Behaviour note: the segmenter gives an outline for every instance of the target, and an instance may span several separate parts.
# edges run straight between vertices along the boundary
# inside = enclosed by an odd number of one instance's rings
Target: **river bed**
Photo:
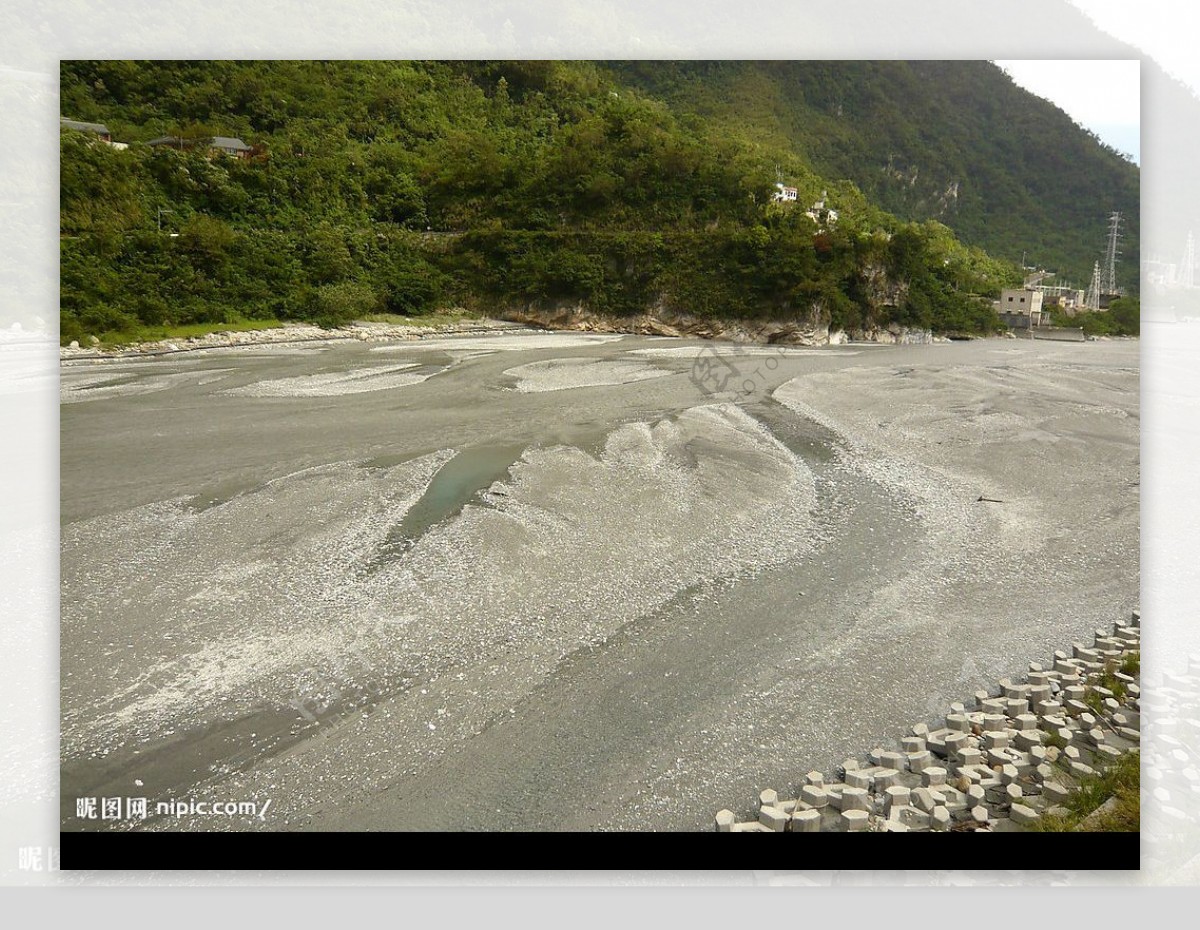
[[[328,343],[62,366],[62,828],[406,830],[707,829],[711,813],[769,784],[796,784],[799,765],[832,767],[1001,677],[1125,614],[1138,602],[1139,404],[1138,343],[1123,341],[1071,344],[994,340],[922,346],[742,349],[695,340],[521,332],[375,345]],[[271,801],[269,816],[92,821],[77,817],[76,797]]]

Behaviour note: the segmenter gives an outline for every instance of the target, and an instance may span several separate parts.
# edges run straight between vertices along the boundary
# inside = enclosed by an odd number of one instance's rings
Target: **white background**
[[[0,882],[36,884],[69,877],[17,871],[17,847],[56,842],[57,620],[57,61],[75,57],[340,57],[1111,58],[1139,57],[1136,47],[1101,32],[1065,0],[928,0],[637,4],[620,0],[434,2],[430,0],[332,0],[293,2],[103,0],[0,5],[0,106],[7,136],[0,150],[0,331],[0,435],[5,443],[0,473],[0,662]],[[65,895],[36,887],[0,907],[19,926],[47,919],[45,908],[70,908],[76,918],[197,925],[214,920],[194,907],[198,900],[255,921],[279,923],[298,913],[325,923],[358,917],[419,926],[431,921],[596,926],[648,916],[658,923],[771,920],[890,922],[905,894],[910,914],[923,921],[1104,920],[1106,925],[1141,915],[1145,904],[1116,888],[1099,887],[1065,900],[1014,903],[1013,889],[906,889],[835,888],[798,897],[797,889],[761,890],[773,883],[845,884],[871,868],[877,880],[917,885],[949,881],[948,867],[1066,869],[1077,883],[1126,882],[1130,876],[1105,877],[1102,841],[1092,863],[999,862],[977,838],[974,857],[947,848],[944,861],[924,862],[875,837],[855,862],[817,862],[813,844],[807,861],[834,871],[689,873],[700,882],[732,881],[753,887],[739,893],[712,889],[583,891],[359,889],[352,894],[292,888],[267,898],[243,888],[197,891],[72,889]],[[1187,668],[1187,653],[1200,645],[1200,627],[1195,622],[1199,511],[1191,502],[1200,441],[1195,413],[1200,407],[1200,327],[1177,326],[1144,335],[1143,351],[1143,605],[1147,618],[1144,682]],[[1196,101],[1143,71],[1143,252],[1171,247],[1182,229],[1200,226],[1192,169],[1200,129]],[[1200,835],[1193,804],[1175,800],[1179,815],[1154,808],[1144,807],[1146,838],[1170,841],[1143,882],[1193,882]],[[375,847],[350,843],[323,862],[301,880],[370,881]],[[1138,40],[1149,46],[1163,30],[1171,32],[1176,50],[1197,34],[1158,12],[1174,4],[1139,3]],[[107,872],[88,879],[106,882],[278,882],[280,877],[203,873],[150,876]],[[447,848],[417,838],[384,843],[400,862]],[[586,839],[547,837],[532,850],[560,857],[562,845],[586,854]],[[447,881],[514,880],[514,873],[464,870],[442,873]],[[1047,872],[991,873],[974,880],[1043,884]],[[1199,717],[1200,695],[1182,689],[1174,713]],[[624,881],[680,880],[681,873],[624,873]],[[469,837],[442,855],[469,858]],[[728,840],[713,840],[715,856],[728,863]]]

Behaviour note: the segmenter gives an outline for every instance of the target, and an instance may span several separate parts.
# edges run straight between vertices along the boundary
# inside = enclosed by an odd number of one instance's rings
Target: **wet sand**
[[[994,680],[1124,614],[1138,596],[1138,343],[1055,344],[1014,342],[722,353],[735,378],[702,341],[537,333],[383,346],[335,345],[64,366],[62,428],[62,633],[63,829],[81,829],[73,797],[114,793],[217,799],[273,799],[268,820],[191,818],[151,821],[156,829],[702,829],[713,812],[770,783],[795,783],[798,765],[835,765]]]

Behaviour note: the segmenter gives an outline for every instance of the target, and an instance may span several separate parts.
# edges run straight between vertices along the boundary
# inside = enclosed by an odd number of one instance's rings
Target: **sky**
[[[1173,0],[1068,0],[1071,4],[1088,16],[1099,29],[1140,49],[1155,60],[1166,72],[1187,84],[1194,93],[1200,94],[1200,57],[1195,54],[1196,35],[1200,35],[1200,6]]]
[[[995,63],[1002,68],[1020,85],[1031,92],[1054,103],[1080,124],[1093,132],[1108,144],[1140,161],[1140,62],[1136,60],[1044,60],[999,60]],[[1092,0],[1079,0],[1080,4]]]

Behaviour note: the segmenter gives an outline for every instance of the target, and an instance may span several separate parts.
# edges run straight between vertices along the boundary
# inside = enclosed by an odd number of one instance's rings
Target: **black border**
[[[471,836],[471,853],[511,854],[513,838],[540,836],[527,833],[455,833],[241,832],[65,832],[60,834],[62,870],[189,870],[202,860],[209,868],[241,870],[311,870],[347,860],[343,853],[363,836],[392,841],[390,845],[398,860],[423,847],[410,845],[411,838],[425,836]],[[1141,833],[1040,833],[1009,831],[976,836],[970,831],[910,833],[894,840],[897,846],[863,833],[820,833],[803,840],[793,836],[784,841],[791,855],[820,855],[822,861],[813,865],[827,865],[829,853],[881,852],[919,856],[921,864],[905,861],[904,868],[954,867],[955,856],[970,850],[970,863],[1004,863],[1011,868],[1054,868],[1055,864],[1095,861],[1098,853],[1108,871],[1140,870]],[[582,838],[597,851],[697,851],[698,835],[685,833],[591,833],[555,835]],[[708,849],[718,852],[732,840],[714,834]],[[732,839],[739,854],[746,851]],[[363,855],[354,855],[354,861],[364,862]]]

